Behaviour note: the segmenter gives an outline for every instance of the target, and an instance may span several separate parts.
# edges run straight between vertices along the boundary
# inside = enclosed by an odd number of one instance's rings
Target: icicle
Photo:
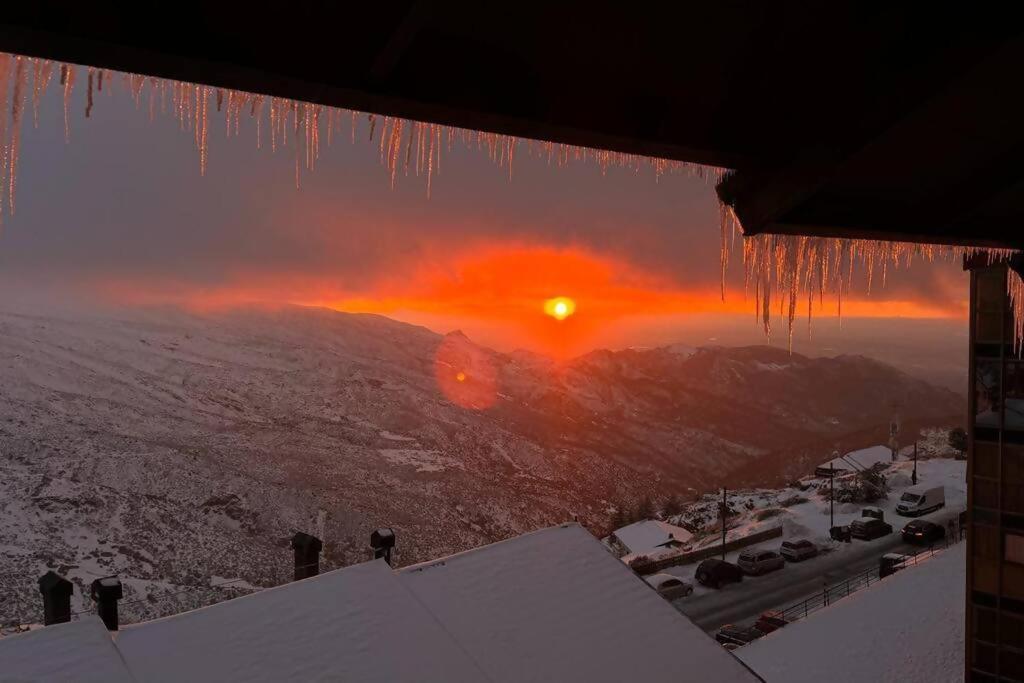
[[[65,139],[66,143],[70,141],[70,103],[76,72],[75,67],[71,65],[64,65],[62,68],[62,83],[64,87],[63,91],[64,113]]]
[[[1007,268],[1007,289],[1011,304],[1014,329],[1014,352],[1020,357],[1024,343],[1024,280],[1014,268]]]
[[[815,288],[821,301],[826,290],[836,293],[841,325],[843,297],[852,289],[854,271],[858,265],[865,269],[868,289],[873,285],[875,268],[881,268],[881,280],[884,287],[889,264],[909,266],[916,258],[929,262],[939,258],[957,260],[976,253],[985,253],[993,261],[1007,259],[1016,250],[911,244],[879,241],[780,235],[755,235],[744,239],[743,259],[745,292],[751,278],[759,287],[756,309],[766,335],[770,335],[770,298],[778,297],[780,312],[786,319],[792,335],[796,298],[805,291],[808,297],[808,326],[812,313],[811,297]],[[727,229],[724,223],[720,227],[721,236],[722,288],[724,293],[728,257]],[[789,297],[789,311],[784,310],[783,297]]]
[[[25,88],[26,75],[24,65],[24,58],[17,58],[12,107],[10,154],[10,160],[8,177],[9,191],[9,209],[11,216],[15,214],[16,173],[19,157],[20,131],[20,123],[24,106]]]
[[[93,105],[93,90],[94,76],[93,69],[89,67],[87,81],[88,81],[87,90],[87,102],[85,112],[85,117],[90,118]]]

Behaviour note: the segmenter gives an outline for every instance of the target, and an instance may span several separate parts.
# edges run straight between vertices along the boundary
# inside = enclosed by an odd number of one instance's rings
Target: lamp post
[[[830,465],[830,529],[835,526],[834,521],[834,460]]]
[[[722,539],[722,560],[725,561],[726,553],[726,529],[727,489],[723,486],[722,492],[721,515]]]
[[[915,441],[913,454],[914,460],[914,464],[912,474],[912,484],[915,485],[917,484],[917,462],[918,456],[917,441]]]

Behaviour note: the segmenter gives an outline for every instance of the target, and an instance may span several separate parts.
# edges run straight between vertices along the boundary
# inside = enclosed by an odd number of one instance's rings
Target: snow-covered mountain
[[[288,538],[296,529],[324,535],[327,568],[366,558],[368,532],[385,524],[398,531],[398,562],[405,564],[479,545],[578,515],[585,524],[604,525],[610,503],[643,495],[705,490],[742,477],[780,478],[795,464],[825,457],[836,444],[849,449],[879,441],[895,408],[906,425],[956,422],[963,399],[865,357],[807,358],[768,347],[597,351],[564,364],[525,352],[503,354],[479,347],[459,332],[445,336],[382,317],[294,307],[196,315],[168,310],[102,315],[0,314],[0,623],[37,619],[40,607],[35,579],[49,567],[75,580],[78,601],[94,577],[119,573],[128,590],[123,610],[129,618],[178,611],[221,594],[286,581],[292,569]],[[229,590],[208,587],[235,578]]]

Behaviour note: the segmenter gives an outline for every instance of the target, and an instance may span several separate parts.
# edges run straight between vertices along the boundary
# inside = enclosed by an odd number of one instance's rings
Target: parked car
[[[744,573],[751,575],[760,575],[775,571],[784,567],[785,561],[781,555],[771,550],[760,550],[753,549],[743,551],[737,560],[737,564]]]
[[[875,507],[866,507],[862,509],[861,518],[875,518],[884,521],[884,512],[881,508]]]
[[[806,539],[796,539],[788,541],[784,541],[781,545],[779,553],[784,559],[793,562],[799,562],[817,556],[819,552],[818,547],[813,543]]]
[[[742,581],[743,573],[738,566],[720,559],[712,558],[701,562],[696,571],[696,580],[703,585],[718,589],[724,584]]]
[[[901,532],[904,540],[911,543],[928,545],[935,542],[945,539],[945,528],[941,525],[925,520],[913,520],[905,525]]]
[[[838,525],[830,528],[830,537],[837,542],[844,542],[848,543],[851,542],[851,531],[849,525]]]
[[[771,633],[787,625],[789,622],[780,611],[772,610],[762,613],[758,619],[754,624],[754,628],[766,634]]]
[[[913,559],[912,556],[899,553],[888,553],[879,558],[879,578],[884,578],[893,574],[900,570],[906,568],[908,562]]]
[[[919,516],[945,507],[944,486],[931,486],[919,485],[908,488],[903,494],[896,508],[898,514],[909,517]]]
[[[724,645],[733,645],[738,646],[745,645],[765,635],[765,633],[754,627],[743,627],[731,625],[727,625],[720,628],[715,637],[718,642]]]
[[[889,524],[874,518],[862,518],[854,521],[850,524],[850,532],[852,537],[863,540],[873,540],[891,534],[894,528]]]
[[[643,578],[659,595],[669,600],[673,600],[689,596],[693,593],[693,585],[675,576],[663,573],[658,573]]]

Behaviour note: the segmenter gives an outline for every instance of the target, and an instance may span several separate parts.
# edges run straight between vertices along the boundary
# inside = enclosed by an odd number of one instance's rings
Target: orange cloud
[[[724,303],[718,288],[686,288],[664,274],[648,272],[620,259],[582,248],[521,244],[474,245],[393,263],[386,271],[359,283],[335,281],[321,276],[292,275],[236,274],[225,285],[202,287],[177,284],[158,287],[129,283],[105,283],[104,290],[115,299],[137,303],[175,303],[202,310],[256,302],[327,307],[341,311],[378,313],[446,331],[462,327],[489,344],[505,348],[525,347],[562,357],[578,354],[606,343],[611,328],[619,328],[615,336],[622,338],[621,328],[643,318],[703,313],[737,313],[753,316],[754,301],[730,290]],[[924,302],[863,298],[843,300],[844,317],[956,317],[962,315],[961,305],[946,310]],[[561,319],[545,314],[544,305],[555,297],[570,297],[575,303],[574,315]],[[838,302],[827,296],[823,304],[813,301],[816,316],[836,315]],[[785,327],[784,317],[774,310],[773,326],[777,331]],[[800,308],[806,316],[806,301]]]

